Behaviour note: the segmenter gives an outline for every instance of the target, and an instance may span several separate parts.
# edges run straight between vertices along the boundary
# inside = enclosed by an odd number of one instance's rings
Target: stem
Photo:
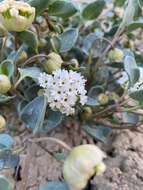
[[[121,30],[119,29],[121,28],[119,28],[116,33],[113,39],[109,45],[105,50],[103,53],[99,58],[96,64],[95,69],[95,73],[98,69],[98,68],[100,65],[103,59],[106,55],[110,49],[112,47],[113,47],[118,40],[123,31]]]
[[[36,55],[30,58],[26,61],[24,62],[24,66],[25,65],[29,64],[33,62],[38,58],[47,58],[48,60],[49,56],[44,54],[39,54],[37,55]]]
[[[0,61],[4,60],[3,59],[4,53],[4,51],[6,44],[8,38],[6,37],[1,40],[3,40],[0,54]]]
[[[60,145],[69,151],[71,151],[71,147],[69,146],[64,142],[58,139],[51,137],[42,137],[40,138],[30,139],[27,141],[34,143],[38,143],[44,141],[51,141],[56,143]]]

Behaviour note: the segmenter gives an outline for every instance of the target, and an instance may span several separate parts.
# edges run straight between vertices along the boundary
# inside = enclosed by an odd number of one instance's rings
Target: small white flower
[[[71,115],[75,113],[75,107],[77,103],[80,103],[82,105],[83,105],[87,102],[87,98],[86,94],[87,92],[85,89],[85,85],[86,81],[83,76],[80,75],[82,74],[69,70],[71,71],[68,71],[64,69],[62,70],[60,69],[53,72],[52,75],[49,75],[45,73],[41,73],[39,78],[39,82],[40,86],[44,88],[44,95],[47,97],[49,105],[53,110],[58,110],[67,115]]]

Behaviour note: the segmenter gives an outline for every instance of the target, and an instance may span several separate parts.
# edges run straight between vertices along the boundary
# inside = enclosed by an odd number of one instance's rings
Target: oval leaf
[[[8,179],[1,175],[0,176],[0,189],[3,190],[13,190],[12,185],[10,182],[9,180],[8,182]]]
[[[73,3],[71,2],[61,1],[57,0],[59,1],[56,1],[52,4],[51,5],[49,8],[49,9],[48,13],[53,16],[56,16],[66,18],[74,15],[77,11],[77,10]]]
[[[41,128],[43,124],[45,115],[46,108],[47,104],[46,97],[42,96],[36,98],[27,105],[25,106],[20,115],[21,115],[21,119],[26,123],[27,127],[28,128],[33,130],[35,134],[37,132],[41,129]]]
[[[69,190],[69,188],[66,183],[61,182],[57,181],[52,181],[54,182],[49,182],[48,184],[44,185],[41,186],[39,190]]]
[[[105,1],[103,0],[96,0],[96,1],[89,4],[85,7],[82,13],[82,15],[85,19],[90,20],[95,19],[101,14],[103,10],[105,5]]]
[[[61,53],[66,52],[72,49],[72,48],[75,44],[77,40],[78,36],[78,30],[76,29],[69,29],[66,31],[62,34],[61,34],[60,38],[61,48],[60,46],[60,51]]]

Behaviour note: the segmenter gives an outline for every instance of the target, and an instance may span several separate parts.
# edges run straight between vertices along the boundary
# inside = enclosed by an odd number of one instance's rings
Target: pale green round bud
[[[21,32],[29,28],[34,20],[35,16],[35,8],[30,6],[29,4],[24,2],[12,0],[5,0],[0,3],[0,19],[3,26],[9,31]]]
[[[6,123],[6,122],[5,118],[1,115],[0,116],[0,129],[1,131],[4,127],[5,129]]]
[[[124,59],[124,54],[122,50],[117,48],[115,48],[109,52],[108,56],[110,61],[114,62],[118,62],[122,61],[123,57]]]
[[[42,38],[40,38],[38,43],[38,47],[41,48],[42,48],[46,47],[47,43],[46,39]]]
[[[0,94],[4,94],[8,92],[11,88],[11,83],[9,79],[6,75],[2,74],[0,74]]]
[[[70,62],[76,69],[79,68],[79,63],[77,59],[71,59]]]
[[[43,96],[45,91],[43,90],[45,89],[40,89],[37,93],[38,96]]]
[[[60,69],[63,62],[63,61],[60,55],[56,53],[52,52],[54,53],[50,53],[48,56],[48,59],[43,62],[43,65],[46,72],[50,74],[54,71]]]
[[[18,59],[16,63],[19,64],[23,63],[24,62],[25,62],[28,57],[27,53],[24,51],[22,51],[22,52]]]
[[[101,93],[98,97],[98,102],[102,105],[104,105],[108,103],[109,101],[109,96],[103,93]]]
[[[69,155],[65,161],[63,169],[63,173],[65,181],[67,182],[71,190],[81,190],[85,188],[87,184],[89,179],[97,172],[100,172],[98,171],[102,168],[98,168],[101,163],[106,156],[105,155],[97,146],[89,144],[85,145],[81,145],[72,149]]]

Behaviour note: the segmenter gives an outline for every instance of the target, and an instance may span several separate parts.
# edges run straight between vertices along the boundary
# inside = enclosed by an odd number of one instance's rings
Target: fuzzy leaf
[[[23,111],[22,109],[20,116],[21,114],[21,119],[26,123],[27,127],[28,128],[33,130],[35,134],[37,132],[42,128],[44,120],[46,109],[47,104],[46,97],[42,96],[36,98],[23,108]]]
[[[0,176],[0,189],[3,190],[13,190],[12,185],[10,182],[11,181],[7,181],[9,180],[5,177],[1,175]]]
[[[103,10],[105,5],[105,1],[103,0],[97,0],[87,5],[84,9],[82,13],[82,15],[85,19],[90,20],[95,19],[101,14]]]
[[[76,42],[78,37],[78,30],[76,29],[69,29],[67,30],[63,33],[60,35],[60,41],[61,45],[60,50],[61,53],[66,52],[72,49]]]
[[[59,1],[60,0],[54,2],[54,3],[50,5],[48,13],[53,16],[56,16],[66,18],[74,15],[77,11],[77,10],[73,3],[72,2],[62,1],[63,0]]]

